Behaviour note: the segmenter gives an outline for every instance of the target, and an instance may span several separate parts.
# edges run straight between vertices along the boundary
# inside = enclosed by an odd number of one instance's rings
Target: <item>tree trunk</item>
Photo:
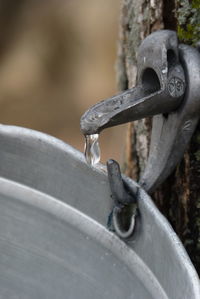
[[[176,30],[181,41],[188,44],[195,44],[200,38],[200,31],[199,27],[200,21],[200,0],[195,0],[191,1],[187,0],[170,0],[166,1],[158,0],[124,0],[121,9],[120,32],[117,72],[119,89],[124,90],[134,85],[136,77],[136,56],[138,47],[142,40],[152,32],[161,29],[167,29]],[[199,124],[189,146],[188,150],[174,172],[156,191],[152,196],[155,202],[162,212],[168,219],[179,236],[190,256],[199,274],[200,272],[200,151],[199,147],[200,141],[200,126]],[[130,124],[127,133],[127,144],[125,162],[125,173],[137,181],[143,171],[147,160],[151,127],[151,119],[144,119]]]

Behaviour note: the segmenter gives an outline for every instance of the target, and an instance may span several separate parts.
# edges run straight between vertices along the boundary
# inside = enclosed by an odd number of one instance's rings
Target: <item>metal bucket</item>
[[[173,299],[200,299],[200,287],[198,277],[181,243],[167,221],[159,212],[147,194],[141,188],[139,192],[139,205],[140,215],[133,240],[126,244],[106,228],[107,218],[110,212],[112,203],[106,174],[101,170],[93,169],[86,164],[82,154],[57,139],[38,132],[22,128],[0,125],[0,282],[0,298],[41,299],[58,299],[62,298],[75,299],[95,299],[99,298],[132,299],[168,298]],[[137,186],[133,181],[127,178],[128,185],[133,189]]]

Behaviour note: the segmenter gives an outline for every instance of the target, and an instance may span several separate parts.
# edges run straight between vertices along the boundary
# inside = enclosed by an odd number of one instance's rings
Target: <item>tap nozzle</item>
[[[138,55],[138,70],[137,83],[136,87],[127,90],[117,95],[102,101],[93,106],[82,115],[80,123],[81,129],[84,135],[91,135],[99,132],[106,128],[118,125],[158,114],[166,114],[174,110],[179,106],[185,91],[185,78],[183,69],[179,62],[178,51],[178,43],[176,33],[172,31],[167,30],[165,31],[158,31],[152,34],[145,39],[139,48]]]

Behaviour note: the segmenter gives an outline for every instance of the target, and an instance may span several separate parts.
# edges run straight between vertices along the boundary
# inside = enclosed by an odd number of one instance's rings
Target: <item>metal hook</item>
[[[139,182],[142,187],[149,193],[152,193],[172,172],[183,156],[199,120],[200,110],[200,55],[197,49],[190,46],[181,44],[178,49],[181,63],[183,67],[187,83],[186,90],[183,101],[179,108],[175,111],[166,115],[162,115],[154,116],[153,120],[150,149],[147,164],[143,174]],[[179,86],[175,81],[174,87],[173,85],[174,90],[178,90]]]
[[[111,191],[113,200],[114,200],[114,205],[113,209],[109,218],[109,222],[112,222],[113,228],[116,233],[120,238],[127,239],[131,237],[133,233],[135,226],[135,220],[137,208],[136,199],[137,194],[131,194],[128,192],[127,187],[123,181],[121,174],[120,167],[118,163],[114,160],[110,159],[107,163],[108,178]]]
[[[200,102],[199,89],[200,91],[200,46],[198,42],[197,49],[186,45],[178,45],[178,41],[176,32],[168,30],[161,30],[153,33],[144,39],[138,50],[138,66],[137,83],[135,87],[127,90],[120,94],[100,102],[95,105],[85,112],[81,119],[81,129],[84,135],[100,133],[105,128],[140,119],[150,116],[154,116],[153,121],[149,155],[144,172],[138,182],[146,192],[151,193],[170,175],[182,158],[199,120]]]

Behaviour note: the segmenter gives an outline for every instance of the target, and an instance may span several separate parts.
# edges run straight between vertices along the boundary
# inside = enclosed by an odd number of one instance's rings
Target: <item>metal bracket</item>
[[[139,48],[138,55],[138,68],[137,83],[136,87],[130,89],[116,96],[98,103],[89,109],[81,118],[81,130],[86,135],[98,133],[105,128],[140,119],[149,116],[153,116],[153,124],[150,148],[150,152],[145,171],[140,180],[140,183],[145,190],[150,193],[154,191],[157,186],[162,183],[173,170],[182,157],[198,122],[200,109],[200,55],[197,49],[184,45],[179,46],[176,32],[168,30],[162,30],[151,34],[144,40]]]
[[[200,55],[196,48],[185,45],[180,45],[179,48],[180,61],[184,69],[187,84],[184,98],[177,110],[166,115],[162,115],[154,116],[152,129],[150,149],[148,160],[144,173],[140,181],[141,186],[150,193],[154,191],[158,185],[160,185],[170,174],[181,160],[191,138],[198,122],[200,114]],[[173,89],[177,88],[176,83]]]
[[[127,239],[131,238],[133,234],[135,226],[135,218],[137,214],[137,194],[130,193],[128,187],[122,178],[119,164],[114,160],[109,159],[107,163],[108,178],[112,196],[114,206],[108,218],[108,228],[112,230],[113,229],[120,238]]]

